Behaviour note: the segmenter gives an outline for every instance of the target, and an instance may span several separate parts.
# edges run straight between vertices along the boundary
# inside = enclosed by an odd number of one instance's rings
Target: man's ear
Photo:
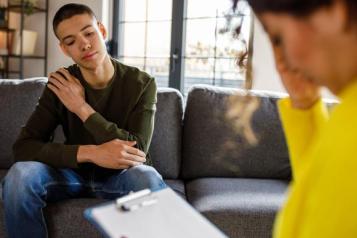
[[[62,51],[66,56],[70,57],[70,56],[67,50],[63,44],[64,43],[60,42],[59,45]]]
[[[102,35],[104,40],[107,38],[107,31],[104,25],[100,22],[96,23],[98,24],[99,31],[100,31]]]

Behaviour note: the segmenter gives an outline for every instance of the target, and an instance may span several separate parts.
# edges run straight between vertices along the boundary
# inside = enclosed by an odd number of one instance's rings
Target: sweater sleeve
[[[149,148],[153,132],[154,124],[154,118],[156,110],[157,92],[156,84],[154,79],[150,79],[143,91],[138,101],[128,118],[128,125],[126,129],[119,128],[116,124],[107,120],[97,112],[93,114],[84,122],[84,126],[93,136],[98,144],[100,144],[117,138],[122,140],[135,141],[137,142],[137,148],[147,153]]]
[[[301,173],[308,162],[303,160],[303,158],[307,158],[306,154],[313,148],[320,133],[328,120],[328,112],[326,107],[320,99],[314,106],[307,110],[303,110],[295,109],[291,106],[291,102],[289,98],[278,100],[278,107],[289,150],[290,159],[292,167],[293,178],[294,180],[299,179]]]
[[[78,145],[66,145],[59,143],[52,143],[52,139],[55,128],[59,125],[58,106],[58,98],[46,87],[34,111],[25,125],[21,130],[19,135],[13,146],[13,152],[15,161],[37,161],[45,163],[54,167],[73,168],[77,167],[77,155]]]

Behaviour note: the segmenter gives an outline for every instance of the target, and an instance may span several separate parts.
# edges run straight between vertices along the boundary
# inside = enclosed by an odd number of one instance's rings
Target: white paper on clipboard
[[[108,203],[91,208],[85,210],[85,217],[101,231],[105,236],[118,238],[122,237],[129,238],[165,238],[169,237],[174,238],[198,238],[202,237],[219,238],[227,237],[210,222],[198,212],[193,209],[189,204],[180,197],[170,188],[167,188],[150,194],[150,200],[155,199],[153,203],[149,202],[148,205],[138,206],[129,211],[125,211],[119,207],[115,202]]]

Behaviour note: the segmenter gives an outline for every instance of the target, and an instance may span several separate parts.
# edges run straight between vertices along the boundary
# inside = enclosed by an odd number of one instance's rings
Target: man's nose
[[[91,47],[90,41],[86,39],[83,37],[81,40],[81,50],[84,51],[90,49]]]

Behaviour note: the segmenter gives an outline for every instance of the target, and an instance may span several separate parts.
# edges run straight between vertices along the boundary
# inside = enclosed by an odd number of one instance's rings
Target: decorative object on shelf
[[[48,6],[49,0],[0,0],[0,8],[4,8],[5,12],[5,26],[0,28],[0,58],[3,63],[3,67],[0,67],[0,78],[18,78],[22,79],[30,75],[43,76],[47,76],[47,48],[48,26]],[[34,22],[25,19],[31,14],[31,19],[35,19],[41,21],[40,26],[43,26],[43,32],[39,32],[41,27],[35,26],[33,23],[28,24],[28,22]],[[39,67],[30,67],[28,65],[36,62],[43,62],[43,67],[40,66],[41,64],[36,63]],[[0,15],[0,24],[1,22],[1,13]],[[41,45],[39,45],[39,41],[41,41]]]
[[[28,30],[23,30],[22,33],[23,40],[22,41],[22,55],[28,56],[34,54],[35,47],[37,38],[37,32]],[[21,53],[21,43],[20,30],[16,30],[14,34],[14,35],[12,43],[12,49],[11,54],[16,55],[20,55]]]
[[[23,6],[25,15],[30,15],[34,13],[34,10],[37,5],[38,0],[11,0],[10,3],[10,5],[16,5],[21,6],[22,3],[25,5]]]
[[[7,25],[6,12],[6,8],[5,8],[1,6],[0,7],[0,28],[6,27]]]

